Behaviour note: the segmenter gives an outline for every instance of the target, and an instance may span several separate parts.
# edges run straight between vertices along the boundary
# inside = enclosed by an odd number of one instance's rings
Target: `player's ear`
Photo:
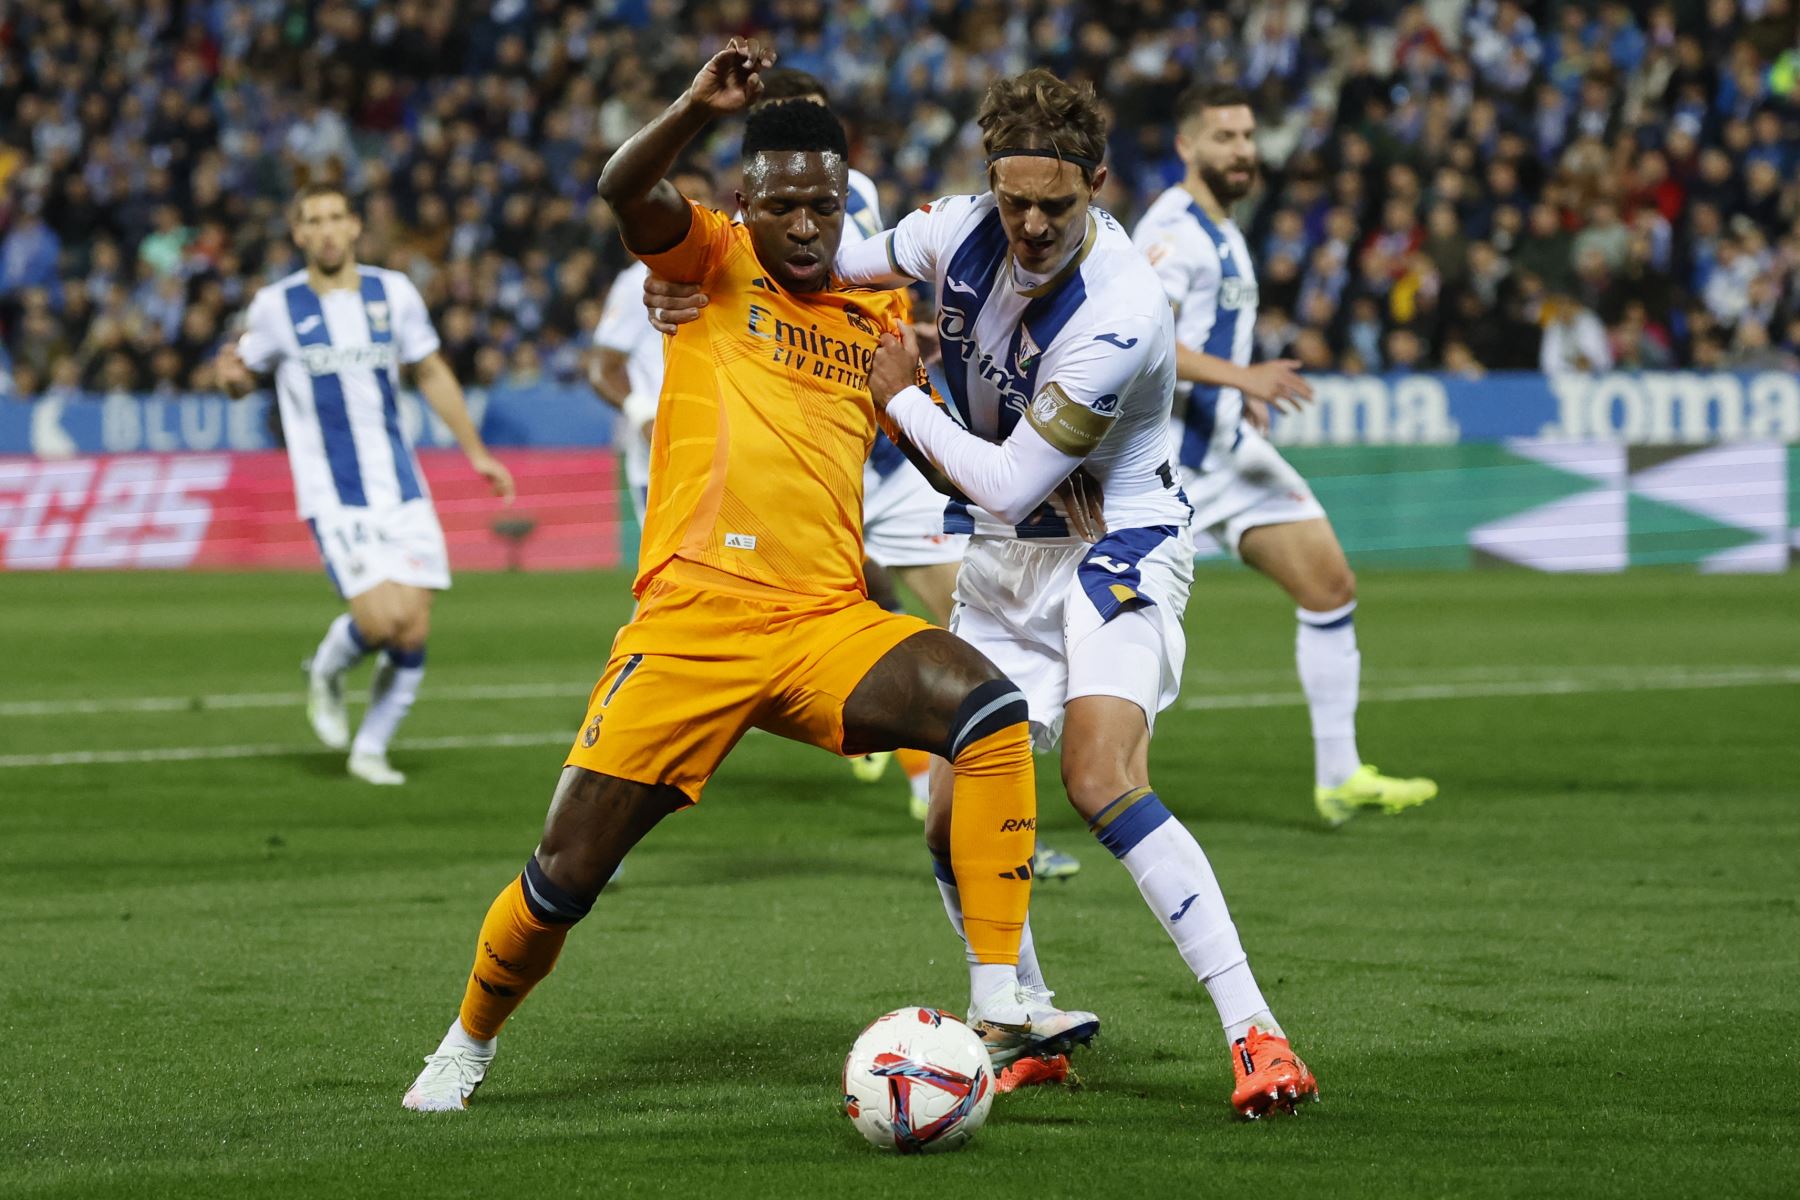
[[[1107,168],[1103,165],[1099,165],[1095,170],[1089,184],[1091,193],[1098,193],[1107,178]]]
[[[1192,140],[1183,132],[1178,131],[1174,142],[1177,155],[1184,164],[1191,160],[1194,148]]]
[[[738,211],[743,214],[748,215],[750,211],[749,202],[747,197],[741,189],[734,189],[734,198]]]

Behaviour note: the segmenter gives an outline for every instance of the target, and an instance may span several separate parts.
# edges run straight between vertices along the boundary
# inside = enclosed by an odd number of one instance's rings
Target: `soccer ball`
[[[846,1058],[843,1089],[846,1111],[856,1129],[874,1146],[904,1154],[940,1152],[957,1148],[969,1141],[987,1118],[996,1088],[988,1053],[980,1038],[961,1020],[946,1011],[907,1006],[879,1016],[858,1037]]]

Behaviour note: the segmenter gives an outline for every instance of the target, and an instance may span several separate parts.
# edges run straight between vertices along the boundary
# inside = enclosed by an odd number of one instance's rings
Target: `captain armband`
[[[1027,410],[1027,420],[1046,442],[1059,452],[1075,457],[1085,457],[1098,446],[1117,419],[1119,399],[1116,395],[1103,396],[1091,407],[1077,403],[1054,381],[1040,389]]]

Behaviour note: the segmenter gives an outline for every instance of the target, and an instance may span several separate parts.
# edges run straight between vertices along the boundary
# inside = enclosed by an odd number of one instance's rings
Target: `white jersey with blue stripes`
[[[1182,345],[1246,367],[1251,360],[1258,302],[1258,286],[1247,243],[1234,221],[1213,221],[1184,187],[1173,186],[1157,197],[1138,224],[1132,238],[1154,269],[1176,314],[1176,336]],[[1196,471],[1215,470],[1238,442],[1243,409],[1242,395],[1235,389],[1182,382],[1178,395],[1185,393],[1186,409],[1176,431],[1176,457],[1182,466]]]
[[[420,362],[441,345],[419,291],[403,273],[360,265],[357,287],[315,292],[303,270],[259,290],[252,301],[238,350],[246,366],[257,375],[273,374],[300,517],[314,517],[339,508],[385,508],[428,496],[424,478],[401,426],[398,408],[399,367]]]
[[[1175,350],[1173,322],[1154,273],[1113,216],[1098,208],[1089,209],[1089,236],[1075,265],[1040,286],[1030,287],[1017,278],[994,195],[943,198],[899,221],[888,245],[889,265],[898,273],[936,284],[948,406],[963,428],[991,441],[1004,441],[1033,402],[1073,403],[1110,418],[1110,428],[1083,466],[1102,488],[1107,523],[1111,528],[1185,526],[1192,513],[1171,471],[1167,431],[1174,385]],[[1016,538],[1069,539],[1072,534],[1059,502],[1052,500],[1015,526],[972,504],[953,500],[946,512],[945,532]],[[1061,393],[1043,401],[1044,389],[1053,382]]]

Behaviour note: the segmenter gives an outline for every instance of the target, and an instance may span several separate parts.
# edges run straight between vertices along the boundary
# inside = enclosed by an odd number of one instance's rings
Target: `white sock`
[[[480,1056],[491,1056],[494,1052],[497,1039],[491,1038],[486,1040],[476,1039],[465,1030],[458,1016],[453,1022],[435,1053],[441,1054],[454,1052],[458,1050],[468,1050]]]
[[[979,963],[967,946],[959,891],[948,863],[934,858],[934,872],[944,906],[952,927],[965,946],[965,957],[970,973],[971,1003],[979,1003],[993,993],[1005,981],[995,982],[999,977],[987,968],[993,965]],[[1017,982],[1026,987],[1046,987],[1044,977],[1036,956],[1030,922],[1028,916],[1022,930],[1016,974]]]
[[[314,653],[311,670],[316,675],[323,677],[340,674],[352,668],[370,652],[371,647],[365,642],[350,615],[345,613],[339,615],[330,625],[323,639]]]
[[[425,671],[424,662],[425,652],[422,648],[409,654],[398,654],[390,649],[383,651],[371,689],[371,702],[354,739],[352,753],[356,755],[385,755],[388,744],[413,704]]]
[[[1332,789],[1342,784],[1362,765],[1356,743],[1355,720],[1360,684],[1360,658],[1353,621],[1355,600],[1341,607],[1322,612],[1297,609],[1296,659],[1298,672],[1309,706],[1315,746],[1315,785]]]
[[[1206,987],[1226,1031],[1267,1013],[1268,1007],[1247,964],[1247,958],[1210,864],[1193,835],[1169,813],[1155,793],[1147,788],[1120,798],[1089,822],[1100,842],[1124,864],[1146,901],[1176,945],[1185,963]]]

